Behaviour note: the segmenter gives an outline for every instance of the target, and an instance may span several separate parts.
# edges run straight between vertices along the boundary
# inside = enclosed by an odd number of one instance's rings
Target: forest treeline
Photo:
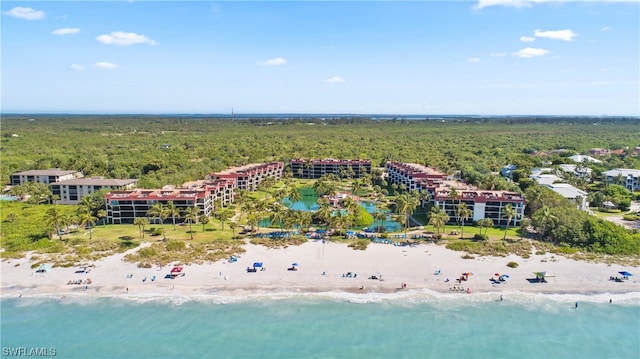
[[[208,173],[232,166],[264,161],[287,161],[293,158],[371,158],[375,166],[382,166],[386,160],[394,160],[425,164],[453,174],[461,170],[468,181],[495,187],[509,186],[492,175],[511,162],[525,168],[541,166],[546,162],[566,162],[565,158],[576,153],[584,153],[594,147],[625,150],[624,155],[610,155],[596,171],[619,167],[640,169],[640,158],[631,155],[634,148],[640,145],[640,118],[555,118],[550,119],[526,118],[503,118],[495,119],[467,118],[423,121],[395,120],[373,120],[362,117],[348,117],[331,119],[303,118],[276,120],[267,117],[238,120],[199,117],[127,116],[7,115],[2,117],[1,162],[2,183],[8,183],[10,173],[32,169],[58,168],[81,171],[87,176],[101,176],[113,178],[139,178],[139,186],[151,188],[202,178]],[[537,151],[548,151],[566,148],[567,152],[552,152],[547,156],[536,156]]]
[[[0,169],[2,182],[7,184],[11,173],[32,169],[57,168],[82,171],[87,176],[102,176],[112,178],[139,178],[138,187],[157,188],[169,184],[178,185],[228,167],[263,161],[288,161],[293,158],[364,158],[373,160],[374,166],[382,167],[387,160],[418,163],[435,167],[484,189],[508,189],[523,193],[528,202],[526,215],[538,239],[600,253],[613,254],[640,254],[640,234],[601,220],[576,209],[574,204],[545,188],[537,186],[528,179],[528,171],[534,167],[546,167],[572,162],[568,157],[577,153],[586,154],[591,147],[621,151],[598,157],[603,163],[587,165],[593,170],[590,182],[575,178],[574,185],[590,191],[590,199],[625,205],[633,195],[617,184],[608,185],[599,181],[601,172],[613,168],[640,168],[640,157],[636,149],[640,144],[640,118],[505,118],[493,119],[449,117],[437,120],[371,119],[363,117],[319,118],[308,117],[281,119],[255,117],[244,120],[200,117],[125,116],[3,115],[0,143]],[[497,174],[505,164],[517,164],[513,183]]]

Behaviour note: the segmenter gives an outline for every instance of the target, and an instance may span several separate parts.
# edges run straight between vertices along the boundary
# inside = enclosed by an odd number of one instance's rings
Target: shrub
[[[153,228],[151,231],[151,236],[157,236],[162,235],[162,232],[163,234],[162,228]]]
[[[348,247],[352,248],[355,250],[366,250],[367,247],[370,242],[370,240],[366,239],[359,239],[349,244]]]
[[[469,254],[466,254],[461,257],[464,259],[474,259],[475,257]]]
[[[552,252],[559,254],[574,254],[578,252],[578,249],[576,248],[570,247],[567,245],[563,243]]]
[[[168,241],[166,245],[166,250],[171,251],[177,251],[184,250],[186,246],[185,242],[183,241]]]
[[[520,265],[516,262],[510,261],[512,262],[507,263],[507,267],[512,268],[516,268]]]
[[[488,239],[488,235],[484,234],[479,234],[479,233],[474,235],[473,239],[477,241],[487,241]]]

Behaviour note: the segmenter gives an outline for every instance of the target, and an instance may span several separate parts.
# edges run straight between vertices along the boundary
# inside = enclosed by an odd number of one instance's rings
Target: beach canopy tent
[[[183,268],[181,267],[175,266],[177,267],[172,268],[171,270],[171,274],[177,274],[181,273]]]
[[[263,263],[261,262],[254,262],[253,265],[254,268],[261,268],[263,267]]]
[[[48,263],[40,265],[36,271],[36,273],[49,273],[53,267],[52,264],[49,264]]]
[[[626,271],[622,271],[618,272],[618,273],[626,277],[632,276],[632,274]]]

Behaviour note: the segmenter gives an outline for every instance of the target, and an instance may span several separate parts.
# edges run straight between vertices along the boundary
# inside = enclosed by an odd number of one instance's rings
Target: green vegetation
[[[603,156],[603,164],[591,164],[593,184],[574,177],[569,182],[590,192],[589,201],[606,211],[612,204],[623,213],[628,211],[630,200],[639,198],[616,183],[608,185],[599,181],[600,173],[611,168],[640,168],[640,156],[632,154],[640,136],[639,119],[517,118],[449,118],[445,122],[425,121],[373,121],[362,118],[313,119],[232,121],[211,118],[136,116],[4,115],[2,121],[0,174],[3,183],[8,183],[8,174],[29,169],[62,168],[82,171],[86,176],[103,176],[113,178],[139,178],[139,187],[156,188],[169,184],[177,185],[235,165],[266,161],[288,161],[292,158],[371,158],[375,166],[382,166],[387,159],[420,163],[438,168],[482,189],[506,189],[523,192],[528,203],[525,215],[530,219],[529,232],[520,228],[495,228],[492,221],[464,222],[469,213],[460,205],[455,217],[415,206],[415,197],[397,186],[387,184],[376,170],[366,179],[357,181],[327,177],[321,181],[288,179],[278,183],[266,183],[255,193],[239,194],[238,202],[227,209],[216,205],[215,219],[203,218],[196,213],[177,214],[169,209],[154,210],[149,216],[166,219],[163,225],[103,225],[104,205],[102,192],[83,199],[82,206],[54,206],[47,204],[55,200],[42,186],[19,186],[12,189],[19,197],[29,193],[33,204],[0,202],[2,258],[21,256],[28,250],[50,255],[69,254],[59,264],[137,247],[143,240],[164,241],[151,245],[156,254],[144,260],[160,264],[165,253],[207,253],[193,256],[202,260],[219,249],[206,249],[215,244],[227,248],[239,227],[246,225],[259,230],[258,220],[280,211],[271,221],[283,229],[318,227],[332,227],[341,235],[349,228],[374,225],[379,219],[347,203],[347,213],[334,215],[320,203],[321,209],[312,217],[279,209],[273,203],[287,197],[303,195],[311,188],[317,193],[332,193],[339,189],[349,189],[360,196],[382,201],[379,208],[393,210],[406,231],[411,230],[413,218],[441,237],[449,240],[449,245],[476,254],[525,253],[527,240],[513,242],[513,238],[531,239],[538,250],[569,255],[640,256],[640,232],[627,230],[575,209],[574,205],[546,189],[536,186],[526,176],[531,168],[571,162],[569,156],[596,147],[625,150],[623,154]],[[513,183],[495,175],[507,162],[518,166]],[[185,242],[184,249],[169,250],[175,240]],[[272,246],[278,241],[257,239],[256,243]],[[638,219],[637,215],[628,213],[624,219]],[[183,226],[176,223],[178,217],[187,221]],[[444,225],[450,220],[459,226]],[[455,244],[459,236],[465,244]]]
[[[499,256],[503,257],[512,254],[523,256],[524,255],[530,255],[532,247],[531,243],[527,241],[494,240],[490,241],[477,241],[453,239],[455,240],[448,240],[446,246],[449,249],[459,251],[463,251],[471,254],[475,254],[483,256]]]

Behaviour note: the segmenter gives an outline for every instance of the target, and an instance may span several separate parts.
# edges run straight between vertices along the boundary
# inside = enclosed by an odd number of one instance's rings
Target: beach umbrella
[[[618,272],[618,273],[624,276],[632,276],[632,274],[626,271],[622,271]]]
[[[294,267],[296,267],[300,265],[296,262],[295,262],[291,265]]]
[[[494,275],[499,277],[501,275],[499,273],[495,273]]]
[[[546,274],[546,272],[542,271],[544,272],[534,272],[532,273],[538,277],[544,277]]]
[[[255,268],[259,267],[260,269],[263,265],[263,263],[261,262],[254,262],[253,267]]]

